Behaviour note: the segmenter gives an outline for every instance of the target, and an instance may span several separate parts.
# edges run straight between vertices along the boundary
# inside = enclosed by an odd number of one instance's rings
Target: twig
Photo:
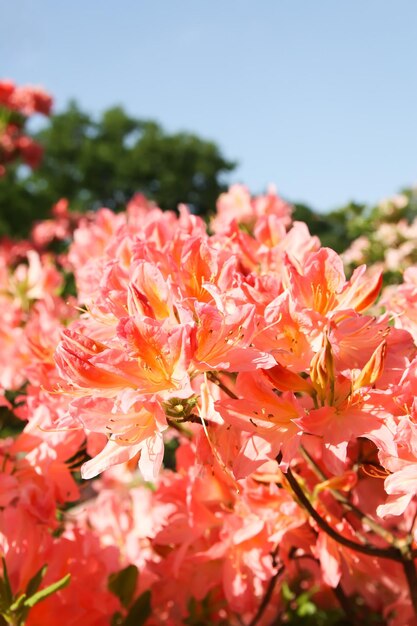
[[[238,399],[238,396],[225,385],[218,376],[215,372],[210,371],[208,372],[207,373],[207,378],[212,382],[217,385],[220,389],[230,397],[233,399]]]
[[[263,615],[269,603],[276,585],[278,579],[286,567],[283,564],[276,572],[272,577],[269,582],[264,596],[261,602],[255,615],[251,621],[247,626],[256,626]],[[276,566],[276,557],[278,553],[278,545],[272,554],[273,565]]]
[[[402,561],[403,570],[406,578],[409,589],[411,601],[415,613],[417,616],[417,574],[416,569],[414,563],[411,559],[403,558]]]
[[[362,511],[342,494],[334,489],[328,489],[339,503],[340,502],[344,507],[349,509],[354,514],[363,522],[365,522],[373,532],[385,540],[388,544],[396,546],[397,538],[389,531]],[[310,455],[306,449],[301,446],[301,453],[307,462],[322,482],[328,480],[328,478]]]
[[[403,555],[400,550],[392,546],[385,548],[381,548],[363,544],[353,541],[342,535],[333,528],[315,509],[299,484],[292,472],[289,467],[285,475],[290,486],[302,505],[316,522],[321,529],[337,542],[352,550],[366,554],[370,556],[384,558],[403,563],[404,559]]]
[[[357,626],[361,623],[355,613],[354,606],[349,598],[345,593],[339,583],[334,589],[333,587],[333,592],[339,603],[342,609],[345,614],[348,621],[351,626]]]

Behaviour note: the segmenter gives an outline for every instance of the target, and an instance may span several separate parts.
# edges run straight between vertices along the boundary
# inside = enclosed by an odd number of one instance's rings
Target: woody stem
[[[344,508],[348,509],[362,521],[366,523],[372,531],[380,536],[388,543],[396,547],[397,539],[394,535],[362,511],[355,505],[348,500],[343,494],[334,489],[328,489],[339,503],[343,504]],[[310,455],[305,448],[301,446],[301,453],[302,455],[321,481],[327,480],[328,478]]]
[[[392,546],[385,548],[362,544],[351,540],[337,532],[314,508],[312,504],[289,467],[285,475],[290,486],[300,503],[307,511],[315,521],[320,528],[329,535],[332,539],[350,549],[370,556],[389,559],[401,563],[402,565],[409,589],[410,597],[416,617],[417,615],[417,574],[413,560],[414,555],[414,551],[408,548],[405,552],[396,547]]]
[[[279,577],[284,570],[285,566],[283,564],[271,578],[268,584],[266,591],[262,600],[255,615],[251,621],[247,626],[256,626],[263,615],[270,601],[277,582]],[[273,566],[277,565],[276,564],[276,559],[278,552],[278,545],[272,553]]]
[[[417,574],[415,566],[413,560],[405,557],[402,561],[403,570],[406,578],[409,589],[410,594],[410,598],[412,603],[415,615],[417,616]]]
[[[337,532],[315,509],[307,496],[289,467],[285,475],[292,490],[297,497],[300,503],[307,511],[321,529],[337,542],[352,550],[376,557],[385,558],[403,563],[403,556],[399,549],[392,546],[384,548],[362,544],[351,540]]]
[[[215,372],[211,371],[207,372],[207,378],[212,382],[217,385],[220,389],[230,397],[233,399],[238,399],[238,396],[226,386]]]

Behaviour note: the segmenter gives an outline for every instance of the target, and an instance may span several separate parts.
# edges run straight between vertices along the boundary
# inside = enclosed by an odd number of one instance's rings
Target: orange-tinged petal
[[[383,372],[387,346],[386,341],[383,341],[376,349],[356,380],[354,382],[352,388],[355,391],[364,386],[371,386],[376,382]]]
[[[282,391],[302,392],[310,394],[313,392],[313,388],[310,382],[301,377],[299,374],[292,372],[277,362],[277,365],[270,369],[266,370],[261,370],[263,374],[267,379],[277,390]]]

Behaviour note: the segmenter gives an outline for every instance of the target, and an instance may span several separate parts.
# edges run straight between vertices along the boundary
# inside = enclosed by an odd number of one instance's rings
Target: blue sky
[[[66,3],[55,0],[0,0],[0,75],[20,83],[41,84],[55,96],[57,111],[72,97],[93,114],[119,102],[135,116],[158,119],[168,130],[189,130],[218,142],[226,156],[241,163],[232,179],[244,182],[255,192],[263,190],[269,182],[275,183],[281,193],[292,200],[306,201],[318,209],[327,210],[352,200],[373,202],[417,181],[417,4],[416,0],[191,0],[72,0]]]

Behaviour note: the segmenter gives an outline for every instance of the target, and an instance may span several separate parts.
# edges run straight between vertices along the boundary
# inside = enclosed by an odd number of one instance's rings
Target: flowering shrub
[[[408,267],[417,264],[417,203],[417,189],[412,189],[384,200],[371,210],[366,217],[360,216],[350,224],[353,230],[361,233],[342,255],[346,265],[349,269],[361,263],[371,264],[375,268],[383,269],[388,282],[395,283],[400,282],[402,274]]]
[[[416,267],[407,269],[404,285],[378,299],[382,283],[381,272],[359,266],[347,280],[341,257],[311,236],[305,224],[291,220],[291,207],[271,191],[254,199],[244,187],[236,185],[218,199],[218,210],[209,227],[183,206],[176,212],[164,212],[141,196],[134,196],[125,212],[117,215],[105,208],[84,216],[70,214],[64,200],[56,205],[53,219],[36,226],[30,242],[4,242],[0,250],[0,294],[3,316],[0,334],[1,364],[0,540],[3,568],[0,585],[0,613],[5,624],[35,626],[55,624],[58,617],[66,625],[225,625],[267,626],[277,623],[378,623],[393,626],[417,624],[416,526],[417,436]],[[68,247],[58,255],[51,252],[51,242],[59,240]],[[73,273],[76,295],[70,293],[68,275]]]
[[[5,174],[7,164],[17,159],[21,160],[30,167],[34,168],[39,164],[42,157],[42,149],[40,145],[23,132],[27,118],[37,113],[48,116],[52,106],[52,98],[45,91],[34,87],[17,87],[13,82],[2,80],[0,84],[0,176]]]

